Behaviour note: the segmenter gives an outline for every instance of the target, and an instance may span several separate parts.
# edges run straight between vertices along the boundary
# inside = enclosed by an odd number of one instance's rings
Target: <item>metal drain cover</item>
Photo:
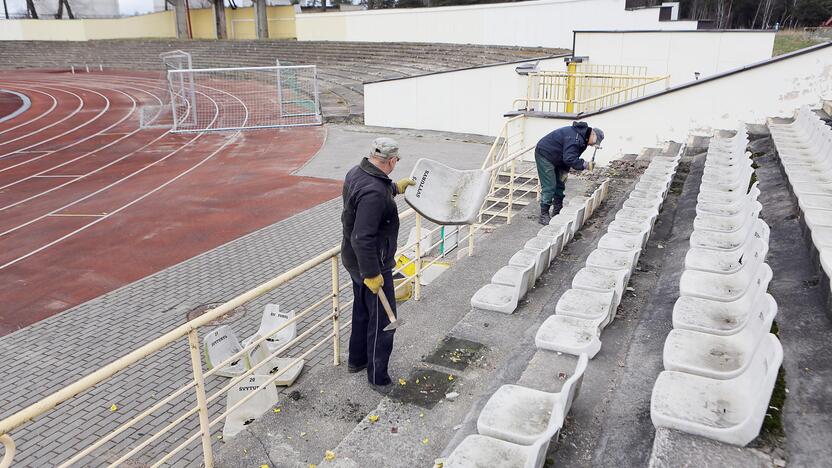
[[[244,305],[242,305],[208,323],[208,325],[213,326],[225,324],[238,317],[245,314],[246,310]],[[213,302],[200,305],[191,310],[187,314],[187,320],[190,321],[203,315],[207,312],[225,303],[223,302]]]

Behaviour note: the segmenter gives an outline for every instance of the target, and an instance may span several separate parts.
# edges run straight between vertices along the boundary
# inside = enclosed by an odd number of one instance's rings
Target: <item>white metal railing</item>
[[[155,412],[191,391],[196,395],[196,406],[176,408],[182,412],[174,420],[131,448],[108,466],[117,467],[156,442],[174,428],[197,414],[200,428],[174,447],[149,466],[156,467],[169,461],[193,442],[200,440],[205,466],[211,468],[213,464],[211,429],[264,388],[313,352],[331,342],[334,366],[340,364],[340,332],[350,325],[348,321],[341,322],[340,313],[352,304],[352,300],[342,302],[341,295],[352,283],[348,280],[342,283],[339,262],[340,246],[335,246],[256,287],[183,324],[56,392],[45,397],[0,421],[0,442],[5,448],[0,468],[9,468],[17,451],[11,432],[48,414],[62,403],[75,398],[93,387],[111,379],[118,373],[127,372],[129,367],[159,352],[183,338],[187,338],[187,347],[193,375],[188,383],[174,391],[89,445],[79,448],[64,461],[54,460],[55,465],[62,467],[84,464],[84,460],[129,429],[146,420]],[[291,319],[267,335],[254,340],[237,353],[207,371],[203,370],[198,333],[200,329],[249,302],[294,280],[324,264],[330,264],[330,287]],[[473,255],[474,235],[501,216],[511,221],[512,201],[533,191],[528,185],[537,180],[530,176],[530,169],[517,174],[516,165],[519,158],[531,151],[534,147],[522,147],[523,117],[519,116],[506,121],[499,137],[489,152],[483,168],[497,173],[508,169],[510,176],[506,183],[497,183],[497,176],[493,177],[492,189],[482,208],[479,222],[469,226],[464,236],[461,228],[457,236],[458,246],[467,241],[468,256]],[[313,314],[322,307],[328,307],[329,311],[280,348],[213,393],[207,393],[205,381],[220,369],[246,355],[267,339],[303,318],[315,318]],[[268,361],[290,350],[294,351],[317,330],[331,325],[331,332],[294,357],[291,363],[273,374],[253,392],[211,420],[208,407],[236,384],[253,374]],[[424,270],[449,254],[447,250],[426,263],[422,258],[422,240],[442,227],[424,230],[421,216],[411,208],[399,214],[401,220],[415,216],[416,240],[400,248],[400,252],[414,249],[415,257],[395,269],[407,279],[396,287],[404,287],[413,282],[413,300],[421,299],[421,278]],[[405,273],[410,265],[416,266],[412,274]],[[528,176],[522,184],[515,181],[524,175]],[[441,239],[428,248],[436,248]]]

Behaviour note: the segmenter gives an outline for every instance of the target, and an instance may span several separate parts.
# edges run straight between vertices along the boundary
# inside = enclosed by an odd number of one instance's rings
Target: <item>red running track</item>
[[[0,305],[0,336],[43,319],[331,199],[340,193],[341,182],[290,175],[316,153],[324,141],[324,127],[194,134],[172,134],[163,129],[139,129],[138,110],[144,105],[160,105],[167,91],[156,74],[98,73],[75,75],[20,71],[0,75],[0,87],[28,95],[32,107],[13,119],[0,123]],[[201,89],[202,98],[210,100],[215,89]]]

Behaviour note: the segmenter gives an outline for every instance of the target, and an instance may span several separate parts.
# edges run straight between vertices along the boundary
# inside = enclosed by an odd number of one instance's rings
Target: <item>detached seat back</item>
[[[416,181],[416,185],[408,187],[405,192],[405,201],[424,217],[437,224],[448,225],[473,224],[476,220],[480,209],[490,189],[491,173],[483,170],[457,170],[433,160],[423,158],[418,160],[410,175]]]

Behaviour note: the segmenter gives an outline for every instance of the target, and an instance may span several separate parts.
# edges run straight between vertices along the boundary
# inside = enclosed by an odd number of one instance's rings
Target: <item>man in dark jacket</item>
[[[343,228],[342,251],[342,261],[352,280],[354,299],[348,361],[348,371],[352,373],[366,369],[369,382],[373,389],[387,393],[392,387],[392,382],[387,370],[389,358],[392,351],[394,330],[388,331],[383,330],[390,322],[379,301],[378,294],[382,291],[389,300],[395,315],[395,298],[392,275],[395,259],[399,227],[398,209],[393,197],[404,192],[407,186],[416,184],[411,178],[405,178],[393,183],[389,177],[399,159],[397,142],[390,138],[377,138],[373,143],[371,153],[346,174],[342,193],[344,205],[341,218]]]
[[[553,131],[542,138],[537,144],[535,151],[535,158],[538,175],[541,184],[540,213],[539,223],[546,225],[550,222],[551,217],[559,213],[563,205],[566,178],[570,168],[580,171],[594,168],[592,163],[580,159],[581,154],[585,151],[588,146],[599,145],[604,137],[604,133],[599,128],[590,128],[586,122],[574,122],[571,126],[563,127]],[[549,212],[553,206],[553,214]]]

